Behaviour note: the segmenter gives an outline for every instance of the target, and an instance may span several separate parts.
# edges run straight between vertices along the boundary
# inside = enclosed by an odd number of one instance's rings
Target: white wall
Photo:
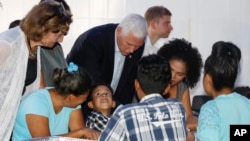
[[[242,62],[241,71],[236,85],[250,85],[250,80],[247,74],[250,70],[250,58],[248,54],[250,51],[250,15],[249,17],[250,9],[250,0],[212,0],[208,1],[202,0],[66,0],[70,5],[73,15],[73,21],[69,33],[65,38],[62,44],[64,48],[65,56],[68,53],[75,39],[83,32],[93,26],[110,22],[119,22],[127,13],[137,13],[143,15],[145,11],[149,6],[156,5],[162,5],[168,8],[172,13],[172,23],[174,29],[169,38],[184,38],[192,42],[200,51],[204,60],[205,60],[211,50],[213,43],[219,40],[231,41],[240,47],[242,51]],[[15,19],[23,17],[33,5],[39,2],[39,0],[0,0],[0,32],[8,28],[9,23]],[[192,96],[196,94],[204,94],[201,81],[192,91]]]

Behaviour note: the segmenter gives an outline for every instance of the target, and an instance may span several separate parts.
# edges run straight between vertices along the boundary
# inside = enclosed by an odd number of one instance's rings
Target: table
[[[93,140],[84,139],[72,138],[68,137],[54,136],[48,136],[50,137],[35,138],[24,140],[25,141],[95,141]]]

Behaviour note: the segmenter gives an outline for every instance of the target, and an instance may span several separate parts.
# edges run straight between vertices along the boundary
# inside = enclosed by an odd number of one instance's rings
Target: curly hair
[[[164,57],[154,54],[155,55],[150,55],[142,57],[138,64],[137,76],[136,78],[139,82],[143,90],[146,94],[154,93],[158,93],[163,94],[164,91],[169,83],[171,79],[171,74],[170,67],[168,62]]]
[[[193,48],[191,43],[184,39],[177,39],[177,38],[170,41],[168,42],[170,43],[165,44],[161,47],[157,53],[159,55],[161,55],[165,57],[169,61],[174,59],[176,60],[180,60],[186,64],[187,68],[186,76],[184,80],[183,81],[185,84],[191,88],[195,87],[200,78],[201,72],[201,70],[203,66],[202,58],[200,53],[197,48],[194,47]]]

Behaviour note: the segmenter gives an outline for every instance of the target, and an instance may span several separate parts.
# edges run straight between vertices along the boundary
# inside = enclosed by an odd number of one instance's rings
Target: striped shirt
[[[116,110],[111,117],[106,127],[102,133],[99,140],[102,141],[171,141],[186,141],[187,132],[185,111],[183,105],[176,99],[165,99],[159,94],[150,94],[141,99],[140,103],[136,103],[128,104],[116,109]]]
[[[86,127],[99,131],[102,131],[105,127],[109,119],[108,117],[104,116],[101,112],[97,111],[92,111],[90,115],[88,117],[86,123]]]

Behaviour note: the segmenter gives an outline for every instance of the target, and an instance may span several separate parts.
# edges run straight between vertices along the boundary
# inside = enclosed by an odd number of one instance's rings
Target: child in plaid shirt
[[[102,131],[105,127],[108,121],[111,114],[112,109],[116,106],[116,102],[113,99],[113,91],[109,84],[103,83],[97,83],[99,84],[95,84],[90,90],[89,95],[87,99],[89,108],[92,109],[91,113],[87,118],[86,123],[86,127],[99,131]]]

